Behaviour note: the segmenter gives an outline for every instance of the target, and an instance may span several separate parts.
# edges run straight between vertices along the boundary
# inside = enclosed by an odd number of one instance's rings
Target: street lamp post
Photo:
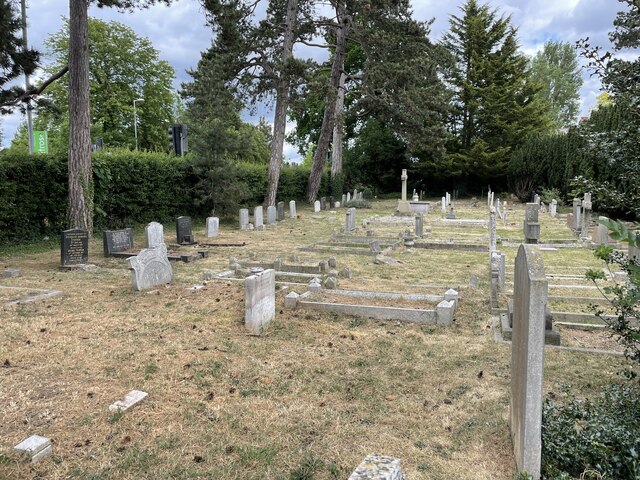
[[[137,119],[136,102],[141,102],[145,100],[143,98],[133,99],[134,120],[134,128],[135,148],[136,152],[138,149],[138,145],[137,126]]]

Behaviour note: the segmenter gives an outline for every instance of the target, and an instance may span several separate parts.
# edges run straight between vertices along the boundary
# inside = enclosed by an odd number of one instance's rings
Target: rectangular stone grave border
[[[18,305],[27,303],[31,303],[37,301],[55,297],[64,295],[62,291],[45,289],[36,289],[24,287],[16,287],[0,286],[0,289],[22,291],[28,292],[26,295],[16,300],[10,301],[5,304],[8,305]]]
[[[29,459],[34,464],[52,453],[52,444],[50,439],[48,438],[37,435],[32,435],[15,446],[14,449],[15,450]]]

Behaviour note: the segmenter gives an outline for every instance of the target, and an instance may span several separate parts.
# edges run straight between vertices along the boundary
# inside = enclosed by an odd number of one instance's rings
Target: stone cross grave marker
[[[146,246],[148,248],[153,248],[163,243],[164,243],[164,229],[162,224],[157,222],[149,222],[145,228]]]
[[[88,261],[88,242],[89,236],[87,230],[75,229],[70,229],[61,232],[61,266],[69,266],[86,264]]]
[[[103,233],[103,248],[105,257],[109,257],[114,253],[123,252],[133,248],[133,232],[132,228],[125,228],[127,229],[115,230],[105,230]]]
[[[536,480],[540,479],[541,459],[541,435],[543,388],[543,374],[545,331],[545,308],[547,304],[548,282],[545,275],[542,257],[537,247],[530,245],[520,245],[515,263],[514,285],[511,377],[510,426],[518,472],[527,472]]]
[[[253,335],[260,335],[262,332],[275,317],[275,270],[268,269],[246,278],[245,281],[245,326]]]
[[[206,220],[205,233],[206,237],[210,238],[211,237],[216,237],[219,232],[219,217],[208,217]]]
[[[176,226],[177,244],[194,244],[195,241],[192,229],[192,222],[191,217],[187,216],[181,216],[176,218]]]
[[[171,282],[173,277],[172,268],[167,257],[167,249],[165,243],[150,249],[142,249],[138,255],[128,259],[129,270],[132,270],[132,285],[134,290],[141,291],[154,286],[163,285]]]

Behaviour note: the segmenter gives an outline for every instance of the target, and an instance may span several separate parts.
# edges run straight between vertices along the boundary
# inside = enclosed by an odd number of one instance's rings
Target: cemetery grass
[[[191,292],[188,288],[201,283],[204,269],[224,270],[230,257],[247,258],[252,251],[261,259],[298,255],[299,259],[324,257],[294,248],[330,237],[331,229],[343,226],[344,212],[315,214],[301,207],[302,221],[287,220],[261,233],[225,229],[214,241],[222,243],[248,242],[245,248],[212,248],[208,258],[191,263],[173,263],[175,279],[171,286],[134,293],[125,261],[103,258],[101,238],[91,241],[90,260],[99,267],[95,272],[59,271],[59,250],[2,255],[2,264],[22,270],[22,277],[2,280],[6,286],[63,290],[64,296],[22,305],[2,306],[0,416],[0,479],[71,478],[345,479],[366,454],[375,452],[400,457],[409,479],[513,479],[514,464],[508,425],[510,347],[494,343],[489,312],[486,254],[482,252],[407,250],[402,247],[388,254],[400,261],[397,265],[376,265],[368,255],[339,255],[338,268],[350,267],[353,277],[339,280],[339,288],[414,293],[442,293],[445,286],[460,287],[461,301],[452,327],[396,323],[284,308],[283,298],[290,288],[277,289],[277,318],[262,337],[247,336],[243,326],[244,302],[242,285],[232,282],[207,282],[204,289]],[[621,358],[547,349],[545,364],[545,390],[559,401],[571,394],[588,396],[614,380],[622,364]],[[18,460],[11,448],[32,433],[52,438],[54,455],[34,465]],[[133,389],[148,391],[150,397],[123,415],[108,412],[108,406]],[[389,215],[395,202],[374,202],[374,210],[358,211],[358,222],[372,214]],[[472,274],[480,279],[479,289],[465,288]],[[171,241],[172,227],[165,226],[166,240]],[[142,232],[136,232],[136,244],[142,244]]]

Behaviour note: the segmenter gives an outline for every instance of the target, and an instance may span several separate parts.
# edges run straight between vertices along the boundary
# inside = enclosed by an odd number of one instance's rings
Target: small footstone
[[[14,447],[14,449],[24,455],[31,460],[32,464],[37,462],[46,456],[52,453],[52,449],[51,440],[45,437],[36,435],[32,435]]]
[[[348,480],[406,480],[401,468],[400,460],[394,457],[379,455],[367,455],[363,461],[354,471],[351,475]]]
[[[109,406],[109,411],[115,411],[119,410],[122,412],[124,412],[131,408],[148,396],[148,392],[133,390],[126,394],[123,400],[116,401],[116,402]]]
[[[20,276],[20,269],[7,268],[2,271],[2,277],[5,278],[15,278]]]

